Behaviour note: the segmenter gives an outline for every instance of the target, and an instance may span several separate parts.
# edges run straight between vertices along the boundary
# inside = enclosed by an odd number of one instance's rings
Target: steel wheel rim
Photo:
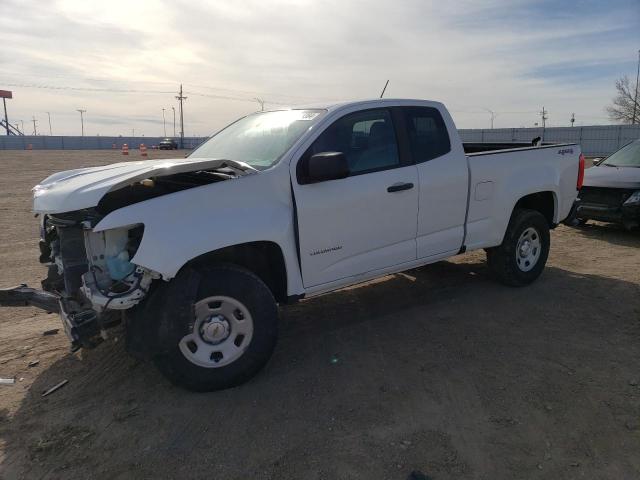
[[[196,365],[207,368],[220,368],[234,362],[243,355],[251,341],[254,329],[252,316],[246,306],[241,302],[231,297],[221,296],[212,296],[203,299],[194,304],[195,320],[192,331],[183,337],[178,344],[181,352],[187,360]]]
[[[520,271],[527,272],[531,270],[536,266],[541,254],[542,246],[539,233],[534,227],[528,227],[521,234],[516,247],[516,262]]]

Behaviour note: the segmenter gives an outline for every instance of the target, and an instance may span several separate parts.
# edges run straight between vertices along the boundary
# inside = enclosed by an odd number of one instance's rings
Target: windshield
[[[640,167],[640,139],[627,145],[614,153],[603,161],[600,165],[623,167]]]
[[[195,150],[189,157],[194,158],[209,158],[233,160],[243,162],[259,170],[263,170],[275,164],[303,133],[316,123],[325,111],[320,109],[311,110],[290,110],[255,113],[242,118],[219,132]]]

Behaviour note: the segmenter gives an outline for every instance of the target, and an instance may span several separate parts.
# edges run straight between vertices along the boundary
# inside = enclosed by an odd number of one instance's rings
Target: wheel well
[[[529,209],[538,211],[545,217],[550,227],[554,226],[555,201],[553,192],[546,191],[544,192],[539,192],[531,194],[521,198],[515,205],[514,209]]]
[[[269,288],[277,301],[283,304],[287,299],[287,282],[285,262],[281,249],[276,243],[268,241],[260,241],[230,246],[204,254],[190,261],[188,265],[209,265],[223,263],[230,263],[243,267],[257,275]]]

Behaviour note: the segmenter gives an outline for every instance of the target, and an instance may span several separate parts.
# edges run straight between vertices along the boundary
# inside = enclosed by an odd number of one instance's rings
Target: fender
[[[178,192],[137,203],[111,212],[94,227],[95,232],[137,224],[144,224],[144,235],[132,262],[161,274],[164,280],[171,280],[187,262],[206,253],[226,247],[256,241],[271,241],[279,246],[283,254],[287,276],[287,295],[298,295],[304,293],[296,255],[293,208],[289,184],[288,170],[273,168],[259,173]]]

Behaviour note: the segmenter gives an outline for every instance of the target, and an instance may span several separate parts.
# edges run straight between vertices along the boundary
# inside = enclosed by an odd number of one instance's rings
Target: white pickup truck
[[[220,131],[184,159],[136,161],[55,173],[34,188],[34,210],[41,218],[40,260],[50,269],[41,291],[22,286],[0,291],[0,305],[31,305],[59,313],[73,349],[93,347],[106,337],[108,328],[124,321],[129,352],[151,359],[170,380],[192,390],[207,391],[233,386],[249,379],[267,362],[276,344],[278,306],[436,261],[471,250],[486,249],[489,270],[506,285],[523,286],[535,280],[544,268],[550,245],[549,231],[569,214],[583,176],[584,160],[577,145],[555,145],[466,154],[453,121],[443,104],[430,101],[385,99],[249,114]]]

